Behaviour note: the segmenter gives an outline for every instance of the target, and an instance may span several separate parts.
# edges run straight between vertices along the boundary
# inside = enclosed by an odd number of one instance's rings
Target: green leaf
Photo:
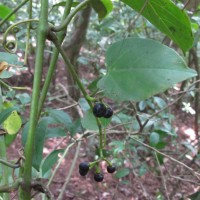
[[[18,134],[9,135],[11,134],[6,134],[5,137],[5,141],[6,147],[7,147],[13,143],[17,135]]]
[[[9,107],[11,108],[7,108],[7,109],[2,111],[1,113],[0,111],[0,125],[7,119],[14,110],[16,110],[16,108],[14,107]]]
[[[112,10],[113,9],[113,5],[111,1],[109,0],[94,0],[90,2],[92,3],[91,4],[93,8],[98,14],[99,20],[101,20],[107,16]]]
[[[1,10],[0,14],[0,18],[4,19],[8,14],[12,12],[12,10],[8,7],[1,4],[0,5],[0,12]],[[14,13],[8,20],[13,21],[15,20],[16,16]]]
[[[44,146],[45,136],[48,130],[48,127],[49,117],[45,117],[41,119],[40,120],[36,128],[35,135],[34,149],[33,158],[33,162],[32,166],[37,170],[39,171],[40,164],[42,160],[43,148]],[[23,131],[22,132],[22,142],[23,146],[25,146],[28,134],[29,126],[29,121],[24,127]]]
[[[119,141],[115,140],[111,142],[110,141],[109,146],[114,146],[113,150],[114,154],[118,154],[122,152],[125,148],[125,145],[123,141]]]
[[[128,5],[135,10],[140,13],[161,31],[167,35],[170,38],[178,45],[179,45],[182,50],[186,51],[193,46],[194,38],[192,32],[191,24],[188,16],[184,10],[182,10],[175,5],[171,0],[120,0],[123,2]]]
[[[197,155],[198,151],[197,153],[197,149],[193,148],[195,147],[189,142],[185,141],[180,143],[190,150],[193,154],[193,155]]]
[[[18,61],[18,56],[17,55],[3,52],[0,52],[0,62],[4,61],[8,63],[8,64],[17,65],[24,65],[22,63]]]
[[[85,113],[84,117],[81,120],[82,125],[85,129],[92,130],[98,130],[98,126],[95,118],[92,111],[90,110],[89,110]],[[112,119],[100,118],[99,119],[101,122],[102,128],[106,128],[110,122],[111,120]]]
[[[159,134],[155,132],[152,132],[150,135],[150,145],[153,146],[157,145],[160,139]]]
[[[148,170],[148,168],[146,164],[142,164],[139,169],[139,176],[142,176],[146,174]]]
[[[98,83],[98,87],[103,90],[106,96],[112,99],[120,101],[129,100],[133,100],[138,101],[146,99],[158,93],[163,91],[177,83],[192,77],[196,76],[196,72],[193,70],[188,68],[186,64],[182,58],[172,49],[153,40],[148,39],[132,38],[128,38],[115,43],[110,47],[106,53],[106,60],[108,71],[106,75]]]
[[[186,197],[189,199],[192,200],[199,200],[200,198],[200,192],[198,189],[198,191]],[[182,198],[179,200],[184,200],[185,198],[184,199]]]
[[[126,176],[130,173],[130,169],[128,168],[125,168],[118,170],[116,174],[115,175],[116,178],[121,178]]]
[[[59,153],[63,153],[65,151],[62,149],[59,149],[55,150],[52,152],[46,157],[44,159],[41,165],[42,167],[41,166],[42,176],[43,176],[49,171],[58,160],[59,159],[58,155]]]
[[[13,72],[5,71],[4,71],[0,74],[0,78],[5,79],[5,78],[9,78],[13,76]]]
[[[69,130],[72,124],[72,122],[71,118],[68,114],[61,110],[57,110],[52,109],[48,110],[49,117],[50,116],[56,120],[57,122],[61,123]]]
[[[8,134],[12,135],[17,133],[21,127],[22,123],[21,117],[18,114],[16,110],[14,111],[12,111],[12,112],[8,118],[3,122],[3,127],[7,132]]]

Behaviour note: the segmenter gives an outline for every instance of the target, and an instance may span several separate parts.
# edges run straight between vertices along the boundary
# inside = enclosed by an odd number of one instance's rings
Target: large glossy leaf
[[[93,8],[98,14],[99,20],[103,19],[105,17],[112,11],[113,7],[113,5],[111,1],[109,0],[92,0],[91,3],[91,4]]]
[[[161,31],[167,35],[169,37],[177,44],[178,44],[183,51],[187,51],[188,49],[192,47],[194,38],[192,33],[191,24],[189,18],[185,12],[177,7],[171,0],[121,0],[135,10],[139,12],[154,25]]]
[[[153,40],[136,38],[128,38],[111,45],[111,46],[106,53],[106,62],[108,70],[106,75],[98,83],[98,87],[104,91],[105,95],[113,99],[121,101],[126,100],[133,100],[138,101],[146,99],[158,93],[163,91],[177,83],[197,75],[195,71],[187,67],[183,59],[173,50],[168,47],[157,42]]]

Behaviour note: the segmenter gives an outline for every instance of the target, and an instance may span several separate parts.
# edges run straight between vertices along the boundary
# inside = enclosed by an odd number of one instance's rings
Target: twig
[[[163,153],[152,147],[147,144],[144,143],[132,137],[130,137],[130,138],[144,146],[164,156],[165,157],[166,157],[172,161],[175,162],[180,165],[184,167],[189,170],[192,174],[198,178],[199,181],[200,179],[200,173],[199,173],[195,171],[191,168],[182,162],[177,160],[177,159],[174,158],[168,155]]]
[[[151,119],[168,108],[174,104],[182,98],[187,92],[192,86],[200,82],[200,80],[195,81],[193,84],[191,84],[188,89],[188,90],[182,92],[185,92],[183,93],[176,99],[170,103],[160,110],[151,115],[143,124],[142,127],[143,128],[139,130],[142,132],[144,128],[149,121]]]
[[[65,180],[65,182],[57,199],[58,200],[62,200],[63,198],[64,193],[66,190],[67,184],[68,184],[75,166],[79,153],[81,144],[81,142],[79,141],[77,146],[75,155],[72,162],[71,166],[69,170],[69,172]]]
[[[161,175],[161,178],[164,186],[165,192],[165,194],[168,200],[170,200],[167,189],[166,182],[162,169],[160,165],[160,163],[156,152],[154,152],[156,159],[156,160],[158,164]]]

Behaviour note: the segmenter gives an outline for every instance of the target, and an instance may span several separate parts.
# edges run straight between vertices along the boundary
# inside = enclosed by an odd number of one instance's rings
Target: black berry
[[[103,174],[101,173],[98,173],[94,174],[94,180],[97,182],[102,182],[104,178]]]
[[[112,117],[113,113],[113,112],[112,108],[108,107],[106,110],[106,112],[104,116],[102,117],[107,118],[108,118]]]
[[[89,169],[89,163],[85,162],[83,162],[79,164],[79,172],[81,176],[84,176],[88,173]]]
[[[93,108],[93,114],[97,117],[103,117],[106,113],[107,109],[105,105],[102,103],[99,102],[95,103],[95,104]]]
[[[116,170],[115,166],[107,166],[107,172],[110,173],[114,173]]]

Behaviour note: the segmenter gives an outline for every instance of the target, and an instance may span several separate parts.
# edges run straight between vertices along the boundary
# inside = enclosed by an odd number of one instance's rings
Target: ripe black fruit
[[[115,166],[107,166],[107,172],[110,173],[114,173],[116,170]]]
[[[89,171],[85,171],[79,170],[79,174],[82,176],[85,176],[88,172]]]
[[[102,117],[106,114],[106,110],[107,110],[105,105],[103,103],[99,102],[95,103],[95,104],[93,108],[93,114],[97,117]]]
[[[108,118],[112,117],[113,113],[113,112],[112,108],[108,107],[106,110],[106,112],[104,116],[102,117],[107,118]]]
[[[79,164],[79,172],[81,176],[84,176],[88,173],[89,169],[89,163],[85,162],[83,162]]]
[[[94,180],[97,182],[102,182],[104,178],[103,174],[101,173],[98,173],[94,174]]]

